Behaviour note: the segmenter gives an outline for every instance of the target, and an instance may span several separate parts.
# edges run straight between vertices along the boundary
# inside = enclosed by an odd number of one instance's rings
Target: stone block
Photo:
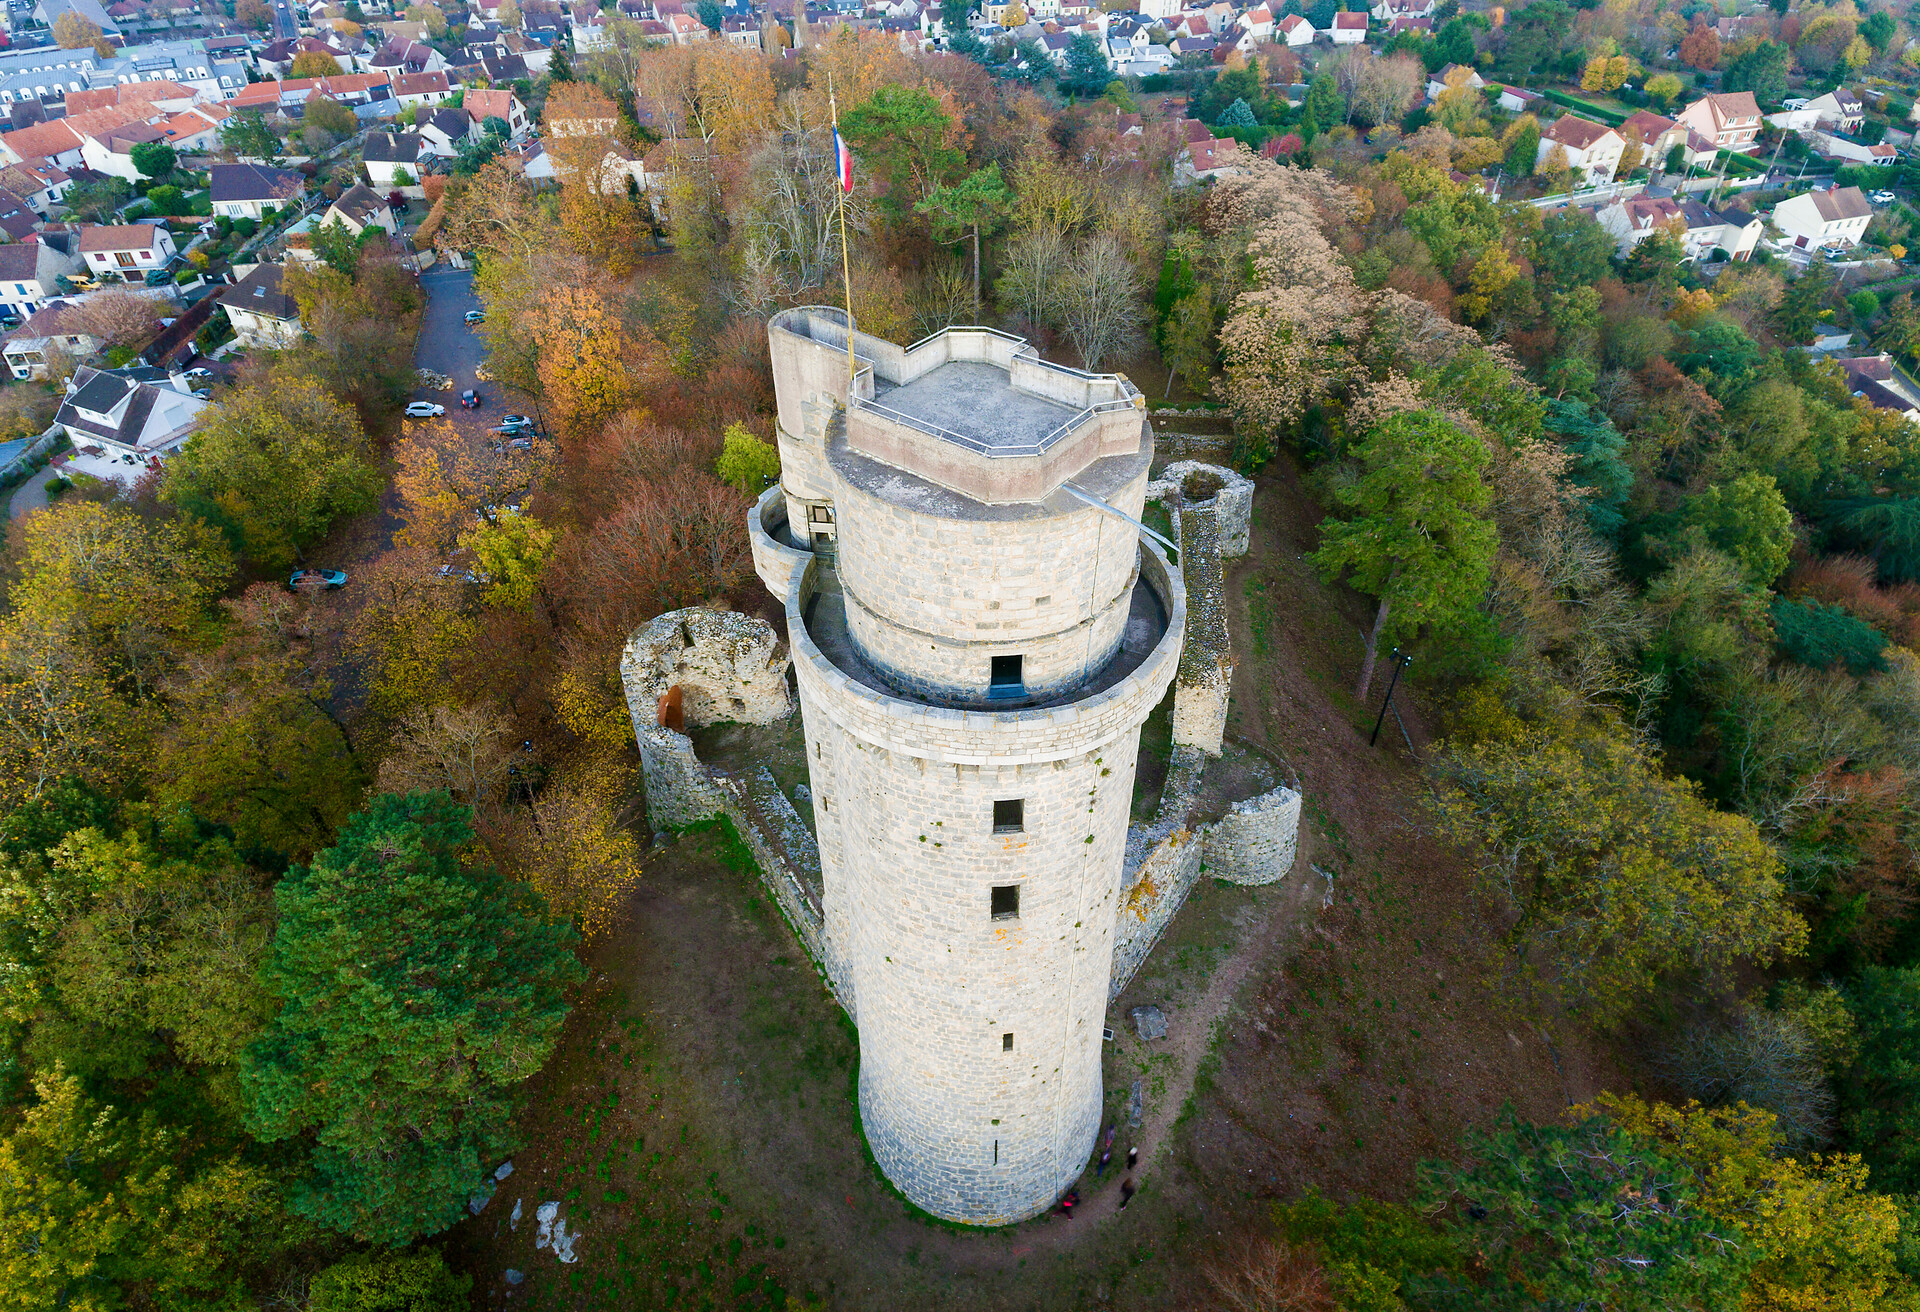
[[[1135,1026],[1139,1038],[1145,1042],[1164,1038],[1167,1033],[1167,1025],[1163,1014],[1157,1006],[1150,1004],[1133,1008],[1129,1015]]]

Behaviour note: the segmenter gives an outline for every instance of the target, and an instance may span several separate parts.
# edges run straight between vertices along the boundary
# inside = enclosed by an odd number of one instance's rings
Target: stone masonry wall
[[[1217,757],[1223,748],[1231,684],[1231,647],[1225,607],[1223,570],[1218,542],[1217,499],[1184,507],[1180,516],[1181,565],[1188,589],[1186,637],[1176,678],[1171,739],[1176,746],[1191,746]]]
[[[1236,803],[1228,814],[1206,829],[1203,844],[1203,860],[1209,875],[1243,885],[1268,884],[1284,878],[1295,862],[1302,795],[1290,788],[1282,787],[1265,794]]]
[[[1218,482],[1219,488],[1211,494],[1218,518],[1219,552],[1224,559],[1236,559],[1248,553],[1255,484],[1230,468],[1191,460],[1182,460],[1168,464],[1147,488],[1147,498],[1167,504],[1178,533],[1181,502],[1197,504],[1207,499],[1188,494],[1184,490],[1190,476],[1197,476],[1208,484]]]
[[[789,657],[770,624],[758,617],[703,606],[663,613],[636,631],[624,649],[620,669],[632,716],[637,721],[652,715],[660,697],[676,686],[682,690],[684,723],[691,728],[721,722],[767,724],[783,718],[793,710],[785,675]]]

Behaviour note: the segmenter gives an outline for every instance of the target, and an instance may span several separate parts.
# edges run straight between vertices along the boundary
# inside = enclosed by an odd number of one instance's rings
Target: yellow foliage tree
[[[637,407],[644,395],[644,385],[657,371],[660,352],[648,333],[627,327],[618,305],[600,288],[571,285],[549,288],[533,314],[531,326],[539,351],[538,377],[563,430],[578,436],[597,430],[616,413]]]
[[[1703,1186],[1699,1201],[1708,1213],[1741,1230],[1761,1255],[1750,1275],[1745,1306],[1753,1312],[1877,1312],[1914,1305],[1914,1290],[1898,1269],[1900,1212],[1894,1199],[1868,1191],[1868,1170],[1857,1155],[1812,1155],[1806,1163],[1779,1154],[1781,1139],[1773,1112],[1746,1106],[1707,1109],[1692,1101],[1683,1107],[1645,1102],[1633,1095],[1604,1094],[1593,1108],[1575,1108],[1574,1116],[1597,1110],[1628,1131],[1658,1140],[1695,1171]]]
[[[643,852],[631,829],[619,819],[632,789],[632,771],[617,757],[589,754],[564,767],[533,797],[527,812],[513,817],[505,832],[513,866],[525,881],[538,890],[556,913],[569,917],[583,940],[591,941],[607,932],[616,921],[625,897],[643,876]]]

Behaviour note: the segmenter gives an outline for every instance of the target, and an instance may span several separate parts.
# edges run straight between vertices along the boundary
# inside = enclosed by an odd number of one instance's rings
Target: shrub
[[[310,1286],[309,1312],[462,1312],[468,1305],[471,1276],[449,1272],[439,1251],[425,1249],[402,1253],[388,1252],[355,1254],[317,1273]]]
[[[1849,308],[1858,322],[1864,323],[1880,310],[1880,298],[1871,290],[1863,288],[1850,294],[1846,299]]]

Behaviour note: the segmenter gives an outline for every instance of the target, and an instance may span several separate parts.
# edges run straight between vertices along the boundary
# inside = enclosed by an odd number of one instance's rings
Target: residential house
[[[1454,63],[1449,63],[1428,77],[1425,90],[1429,102],[1436,100],[1441,93],[1448,89],[1451,78],[1465,74],[1464,86],[1476,91],[1484,90],[1489,84],[1471,67]]]
[[[0,166],[0,186],[20,197],[37,214],[46,219],[54,206],[59,205],[72,185],[72,179],[67,172],[46,159],[33,159],[22,162]]]
[[[727,18],[723,20],[721,36],[729,45],[756,51],[762,50],[764,46],[762,24],[748,18]]]
[[[65,99],[67,114],[73,116],[108,106],[124,107],[155,114],[180,112],[197,102],[201,96],[194,89],[169,80],[149,80],[114,84],[69,92]]]
[[[1642,109],[1627,118],[1618,129],[1624,140],[1636,140],[1641,144],[1643,165],[1655,169],[1662,168],[1667,155],[1675,144],[1685,145],[1690,130],[1672,120]]]
[[[32,234],[42,218],[25,201],[10,191],[0,188],[0,232],[4,233],[7,241],[20,242]]]
[[[1822,155],[1851,164],[1866,164],[1880,166],[1891,166],[1898,160],[1898,150],[1892,145],[1884,142],[1867,145],[1829,131],[1817,130],[1804,134],[1812,146]]]
[[[1233,138],[1209,139],[1188,142],[1175,159],[1174,176],[1176,183],[1194,184],[1244,172],[1246,160],[1245,147]]]
[[[1807,102],[1805,109],[1813,111],[1815,125],[1850,135],[1860,132],[1865,120],[1865,107],[1859,96],[1845,87],[1841,86]]]
[[[378,227],[391,235],[397,235],[399,224],[386,200],[363,184],[357,184],[341,195],[327,210],[321,221],[321,226],[339,222],[357,237],[369,227]]]
[[[1250,37],[1256,42],[1263,42],[1272,38],[1275,21],[1272,6],[1265,3],[1248,10],[1241,18],[1240,22]]]
[[[294,298],[282,291],[282,265],[264,263],[258,265],[236,284],[221,291],[218,295],[239,340],[246,346],[274,349],[284,348],[298,341],[302,332],[298,305]]]
[[[418,183],[418,158],[422,140],[416,133],[377,131],[368,133],[364,140],[362,162],[369,177],[375,186],[388,189]]]
[[[60,293],[56,280],[77,270],[81,264],[77,254],[70,255],[45,242],[34,240],[0,244],[0,313],[25,319],[37,310],[50,298]]]
[[[1687,106],[1674,117],[1676,122],[1698,133],[1717,148],[1737,152],[1750,152],[1761,123],[1760,111],[1751,91],[1707,95]]]
[[[82,166],[100,174],[117,177],[130,183],[140,180],[144,176],[133,162],[131,151],[138,145],[167,142],[164,130],[152,124],[136,123],[113,128],[86,136],[82,141]]]
[[[404,108],[418,105],[437,104],[451,96],[452,90],[448,75],[443,71],[399,74],[393,76],[391,82],[393,98]]]
[[[55,418],[81,455],[103,455],[127,466],[129,482],[178,448],[196,428],[208,402],[193,396],[184,378],[168,376],[164,371],[142,367],[126,370],[103,370],[81,365],[73,375]],[[166,381],[146,381],[156,376]]]
[[[1274,26],[1274,39],[1293,49],[1311,44],[1315,35],[1315,30],[1307,19],[1297,14],[1289,14],[1276,20]]]
[[[1556,149],[1563,153],[1566,163],[1580,174],[1582,186],[1613,181],[1625,144],[1619,133],[1604,125],[1567,114],[1542,130],[1535,167],[1546,164]]]
[[[104,281],[114,277],[140,282],[149,271],[166,269],[177,252],[172,235],[164,224],[155,223],[105,226],[87,226],[80,229],[79,250],[86,264],[87,272]]]
[[[1402,15],[1396,16],[1388,22],[1385,30],[1387,36],[1392,37],[1404,32],[1410,32],[1420,35],[1432,35],[1435,19],[1430,15]]]
[[[387,73],[390,77],[406,74],[440,72],[447,68],[447,61],[438,50],[421,42],[403,39],[392,39],[366,61],[367,71],[371,73]]]
[[[531,81],[536,75],[530,69],[524,57],[518,54],[488,54],[482,58],[481,63],[484,76],[491,85],[497,87],[506,87],[518,81]]]
[[[57,302],[33,312],[24,323],[7,334],[0,352],[12,377],[19,381],[44,381],[49,375],[49,358],[57,353],[78,361],[90,357],[101,348],[102,341],[83,328],[73,302]]]
[[[1830,243],[1853,245],[1860,241],[1872,217],[1872,207],[1859,187],[1843,187],[1806,193],[1777,203],[1772,214],[1772,223],[1789,237],[1796,248],[1807,249]]]
[[[463,109],[435,109],[419,116],[415,130],[420,142],[420,153],[424,156],[429,154],[445,158],[452,158],[457,154],[459,142],[465,139],[469,132],[470,121]]]
[[[526,108],[510,90],[467,89],[463,98],[463,107],[473,127],[480,128],[488,117],[498,117],[508,124],[510,141],[518,142],[526,136],[531,126]]]
[[[200,152],[217,149],[220,143],[220,130],[231,116],[231,112],[222,104],[207,104],[193,106],[156,124],[163,133],[166,143],[181,151]]]
[[[1723,250],[1730,259],[1748,260],[1765,230],[1760,218],[1738,209],[1712,210],[1696,200],[1652,197],[1642,194],[1617,200],[1597,212],[1596,219],[1616,240],[1618,254],[1624,259],[1637,244],[1663,231],[1680,241],[1686,262],[1710,259],[1716,250]]]
[[[1891,355],[1882,353],[1876,356],[1833,357],[1833,362],[1844,371],[1851,394],[1877,408],[1894,411],[1910,421],[1920,421],[1920,407],[1904,382],[1896,375]]]
[[[255,164],[214,164],[209,168],[212,211],[215,215],[261,219],[265,210],[300,205],[303,195],[304,177],[297,172]]]
[[[1372,7],[1370,11],[1373,18],[1383,23],[1389,23],[1397,17],[1432,17],[1437,7],[1436,0],[1379,0]]]
[[[1544,95],[1527,89],[1510,86],[1504,86],[1497,100],[1498,107],[1510,113],[1538,113],[1542,107]]]
[[[1334,14],[1332,25],[1327,30],[1327,34],[1334,45],[1346,45],[1365,43],[1368,25],[1368,14],[1364,12],[1342,12]]]

